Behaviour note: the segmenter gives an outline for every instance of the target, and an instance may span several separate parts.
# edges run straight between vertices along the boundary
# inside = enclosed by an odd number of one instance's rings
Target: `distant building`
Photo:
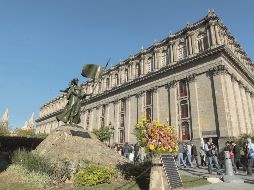
[[[34,128],[35,121],[34,116],[34,112],[33,112],[29,120],[25,122],[24,126],[20,129],[24,130],[33,130]]]
[[[181,30],[156,43],[123,61],[107,71],[96,87],[94,96],[83,104],[81,126],[90,131],[102,127],[110,125],[114,126],[113,136],[111,142],[120,143],[128,142],[135,144],[136,140],[132,132],[135,125],[142,116],[163,122],[168,121],[171,125],[176,127],[180,139],[186,141],[191,140],[199,144],[203,138],[214,137],[220,144],[230,137],[236,137],[243,133],[249,133],[254,132],[254,68],[251,60],[226,27],[214,12],[209,12],[206,17],[193,24],[189,24]],[[49,133],[59,125],[55,116],[61,112],[67,101],[66,97],[62,95],[41,106],[36,130],[37,133]],[[91,94],[93,86],[92,80],[83,84],[83,91]]]
[[[0,122],[0,127],[1,131],[7,131],[8,129],[8,122],[9,124],[8,117],[8,108],[7,108],[2,117],[2,120]]]

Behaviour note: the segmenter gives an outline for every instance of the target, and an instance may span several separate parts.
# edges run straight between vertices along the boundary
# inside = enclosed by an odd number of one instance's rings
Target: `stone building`
[[[189,24],[181,30],[156,43],[121,62],[105,72],[102,79],[95,85],[91,80],[82,84],[84,92],[91,93],[94,86],[95,90],[94,96],[83,104],[81,126],[90,131],[105,126],[111,126],[113,135],[111,142],[120,143],[128,142],[133,143],[137,141],[132,133],[135,124],[144,116],[153,120],[158,120],[164,123],[168,122],[177,128],[179,138],[183,140],[191,140],[199,144],[201,139],[212,137],[222,143],[229,138],[236,137],[243,133],[249,133],[254,132],[254,68],[250,59],[220,19],[214,12],[210,11],[206,17],[195,23]],[[48,133],[59,125],[54,117],[61,112],[67,101],[64,94],[41,106],[37,123],[37,133]]]

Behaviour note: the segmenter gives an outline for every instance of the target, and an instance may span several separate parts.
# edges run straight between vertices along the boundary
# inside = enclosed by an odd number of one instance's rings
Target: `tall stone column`
[[[174,56],[173,62],[176,62],[178,59],[177,53],[178,43],[174,43],[173,46],[173,58]]]
[[[214,46],[216,46],[216,40],[214,27],[214,23],[213,22],[209,22],[210,26],[211,41],[212,47]]]
[[[240,133],[240,123],[236,107],[236,102],[234,88],[232,78],[231,76],[227,74],[227,75],[224,76],[225,83],[225,87],[228,104],[229,111],[228,114],[229,123],[231,134],[230,136],[237,137]]]
[[[178,126],[178,117],[177,100],[177,82],[173,80],[169,83],[168,84],[169,93],[170,107],[170,122],[171,126],[179,127]]]
[[[170,107],[169,102],[169,98],[168,85],[161,87],[158,88],[157,93],[157,97],[158,105],[157,104],[158,119],[159,121],[165,124],[169,121],[169,111]]]
[[[236,105],[236,109],[239,120],[238,124],[240,128],[239,127],[239,131],[240,135],[242,133],[246,133],[246,125],[243,112],[243,105],[242,103],[240,89],[238,83],[235,78],[232,78],[233,85],[233,89],[235,97]]]
[[[245,126],[246,133],[249,133],[249,127],[250,129],[249,122],[247,120],[248,116],[247,114],[248,110],[247,105],[245,91],[243,84],[244,83],[239,82],[240,92],[240,98],[242,103],[242,107],[243,115]]]
[[[219,45],[221,44],[221,41],[219,33],[218,25],[216,24],[214,25],[215,29],[215,35],[218,46]]]
[[[249,133],[253,133],[254,131],[254,109],[252,103],[250,91],[248,91],[246,92],[247,98],[247,103],[248,101],[247,105],[248,103],[249,117],[250,123],[251,129],[250,127],[251,132]]]
[[[115,128],[114,133],[114,142],[112,143],[119,143],[119,135],[120,119],[120,102],[121,101],[118,100],[114,101],[114,130]]]
[[[241,85],[242,101],[243,101],[244,113],[246,123],[247,133],[251,133],[252,130],[251,129],[250,117],[249,116],[250,110],[248,108],[248,102],[246,94],[246,89],[247,91],[246,87],[245,87]]]
[[[130,96],[128,99],[128,108],[126,112],[126,118],[128,121],[128,142],[132,144],[137,142],[135,141],[137,141],[135,135],[133,133],[135,127],[137,123],[137,113],[138,115],[137,110],[138,112],[137,107],[137,97],[135,96]]]
[[[170,63],[173,63],[174,61],[173,47],[173,43],[170,43],[169,51],[171,52],[169,53],[170,59]]]
[[[153,120],[154,120],[158,121],[159,119],[159,114],[158,110],[159,112],[158,103],[158,87],[155,87],[151,90],[152,94],[152,110]]]
[[[198,87],[198,79],[195,74],[194,74],[187,77],[188,81],[189,89],[189,97],[190,103],[191,125],[193,137],[193,139],[198,139],[202,138],[202,131],[200,123],[200,110],[199,106]]]
[[[230,132],[228,114],[229,110],[226,99],[225,87],[223,81],[224,75],[228,73],[227,72],[224,65],[220,65],[210,72],[212,72],[213,87],[214,85],[213,91],[215,98],[214,100],[216,104],[217,110],[218,124],[220,135],[220,137],[230,137]]]
[[[193,54],[192,43],[191,37],[191,33],[189,31],[187,34],[188,38],[187,36],[188,41],[187,45],[188,43],[188,54],[191,55]]]

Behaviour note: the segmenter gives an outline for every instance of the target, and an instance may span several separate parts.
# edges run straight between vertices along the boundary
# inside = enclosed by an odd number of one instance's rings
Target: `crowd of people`
[[[116,144],[112,146],[112,150],[113,149],[118,153],[123,156],[127,158],[129,162],[142,162],[144,161],[146,157],[146,153],[144,147],[142,147],[137,143],[133,145],[134,144],[128,144],[128,142],[126,142],[126,143],[122,145],[120,144]]]
[[[204,166],[208,166],[208,172],[212,175],[212,168],[215,167],[218,175],[221,175],[221,169],[223,166],[223,156],[225,151],[228,151],[232,164],[235,173],[237,174],[240,167],[247,172],[247,175],[252,175],[253,164],[254,158],[254,144],[252,143],[250,138],[248,138],[246,144],[241,148],[233,141],[228,141],[225,143],[225,147],[223,152],[220,154],[217,146],[213,143],[213,139],[209,138],[207,143],[201,145],[199,153],[200,159],[200,163],[199,165],[198,152],[196,146],[190,142],[186,144],[179,143],[179,151],[177,155],[178,165],[179,169],[183,166],[185,169],[187,166],[192,167],[194,159],[196,163],[196,167]]]

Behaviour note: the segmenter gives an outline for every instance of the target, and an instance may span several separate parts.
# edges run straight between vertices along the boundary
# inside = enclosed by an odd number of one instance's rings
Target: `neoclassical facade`
[[[90,131],[106,126],[114,128],[111,142],[120,143],[128,142],[133,143],[137,142],[132,132],[136,124],[143,116],[154,120],[158,120],[164,123],[168,122],[177,128],[179,139],[199,142],[203,138],[213,137],[222,143],[225,139],[238,136],[243,133],[249,133],[254,132],[254,67],[250,59],[222,22],[214,12],[209,12],[207,16],[198,22],[188,25],[180,31],[170,35],[165,39],[156,43],[123,61],[106,71],[100,81],[95,85],[93,81],[88,81],[82,84],[83,91],[89,93],[95,88],[94,95],[88,100],[83,102],[81,126]],[[36,130],[37,133],[49,133],[59,125],[55,116],[61,112],[67,101],[64,94],[41,106]]]

